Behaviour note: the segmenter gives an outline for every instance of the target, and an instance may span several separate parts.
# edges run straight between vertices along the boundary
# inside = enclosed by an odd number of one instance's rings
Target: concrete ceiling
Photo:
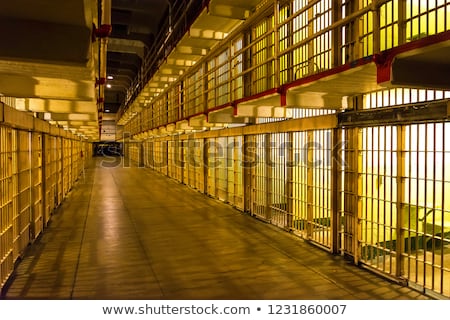
[[[13,1],[0,1],[0,38],[2,42],[0,49],[0,95],[16,98],[16,108],[25,111],[42,113],[41,117],[54,123],[71,129],[94,140],[98,139],[99,121],[97,104],[98,92],[95,84],[98,76],[98,41],[93,41],[93,26],[98,24],[97,0],[15,0]],[[153,44],[155,37],[167,16],[170,0],[112,0],[111,24],[112,30],[107,53],[107,74],[113,76],[114,80],[108,80],[109,87],[105,91],[105,110],[115,113],[125,98],[125,93],[140,69],[144,55]]]
[[[56,124],[62,125],[88,137],[94,137],[98,132],[95,84],[95,59],[93,53],[92,34],[93,24],[97,15],[96,2],[92,0],[67,0],[63,1],[49,0],[13,0],[15,1],[0,1],[0,37],[2,41],[0,48],[0,95],[18,98],[15,106],[20,110],[42,113],[45,118]],[[78,119],[82,113],[85,121],[82,128],[78,122],[72,123],[72,119]],[[58,122],[60,118],[64,118],[64,122]]]
[[[37,113],[45,119],[95,140],[99,139],[99,126],[104,115],[99,114],[97,105],[100,92],[95,82],[99,75],[99,42],[93,37],[95,33],[94,26],[99,26],[97,0],[15,0],[11,1],[0,1],[0,35],[2,42],[0,49],[0,95],[16,98],[16,109]],[[183,8],[190,7],[187,20],[196,22],[190,27],[190,34],[184,36],[176,50],[167,58],[167,62],[155,76],[149,87],[156,84],[164,88],[171,79],[183,72],[197,61],[215,44],[222,40],[233,27],[248,16],[248,12],[260,0],[242,1],[213,0],[205,11],[205,0],[111,0],[111,19],[112,31],[107,41],[106,68],[107,79],[104,96],[104,112],[114,114],[126,100],[128,90],[137,77],[146,56],[161,45],[157,37],[171,26],[182,20]],[[200,13],[201,19],[195,20]]]

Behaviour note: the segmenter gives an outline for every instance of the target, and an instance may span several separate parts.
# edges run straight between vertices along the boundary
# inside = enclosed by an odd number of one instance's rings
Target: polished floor
[[[227,205],[205,196],[149,169],[124,167],[111,159],[96,158],[53,216],[50,225],[39,239],[28,251],[18,267],[15,275],[4,295],[5,299],[422,299],[427,298],[412,289],[397,285],[313,246],[292,235],[237,211]]]

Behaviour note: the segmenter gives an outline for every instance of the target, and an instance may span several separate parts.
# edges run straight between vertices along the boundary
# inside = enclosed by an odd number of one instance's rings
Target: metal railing
[[[181,0],[176,0],[171,6],[171,19],[166,20],[163,26],[161,26],[160,31],[156,36],[154,42],[155,43],[146,54],[142,64],[141,69],[136,77],[131,83],[126,93],[126,98],[117,115],[117,119],[120,119],[131,103],[138,95],[159,68],[164,61],[178,42],[188,30],[190,25],[194,22],[199,13],[207,6],[210,0],[191,0],[188,2]]]

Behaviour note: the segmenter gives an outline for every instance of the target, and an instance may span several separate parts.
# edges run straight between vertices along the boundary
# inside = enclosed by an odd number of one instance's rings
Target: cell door
[[[178,140],[175,140],[175,157],[174,162],[175,160],[176,174],[176,179],[181,183],[183,182],[184,168],[183,146],[183,142],[177,139]]]
[[[220,152],[220,147],[217,143],[215,138],[209,138],[206,142],[207,161],[206,166],[207,164],[207,194],[213,197],[216,197],[216,166],[218,165],[218,161],[217,156]]]
[[[13,183],[13,171],[12,138],[12,133],[10,128],[0,126],[0,245],[0,289],[2,288],[13,271],[14,267],[13,250],[14,220],[13,196],[17,191],[17,185]]]
[[[243,184],[243,168],[242,149],[243,137],[239,136],[240,137],[228,137],[227,148],[227,167],[228,187],[227,185],[228,196],[227,196],[229,203],[240,209],[244,209]]]
[[[361,233],[359,237],[361,260],[362,262],[388,274],[395,275],[397,262],[396,257],[396,246],[398,238],[397,225],[397,178],[396,180],[398,162],[397,157],[397,128],[392,126],[362,128],[359,131],[359,185],[358,189],[360,229]]]
[[[171,140],[170,140],[168,141],[167,142],[167,146],[168,150],[167,153],[167,166],[168,164],[167,174],[169,177],[174,178],[176,177],[175,156],[175,149],[176,151],[175,145],[175,141]]]
[[[181,141],[180,142],[180,148],[181,146],[180,152],[182,160],[183,176],[182,174],[183,179],[182,182],[187,185],[190,185],[189,179],[190,175],[190,164],[189,157],[188,140],[183,140]]]
[[[403,128],[403,149],[401,150],[403,165],[399,173],[401,177],[400,195],[401,201],[401,234],[404,239],[401,243],[402,262],[400,275],[407,278],[410,286],[415,286],[426,291],[432,291],[450,297],[450,157],[450,123],[430,123],[409,125]]]
[[[289,145],[292,149],[289,155],[284,156],[289,158],[286,164],[290,171],[290,186],[289,197],[292,198],[289,223],[292,230],[304,238],[329,248],[331,247],[331,217],[332,213],[331,208],[331,130],[325,129],[302,132],[296,132],[292,133],[292,140]]]
[[[194,140],[193,149],[193,162],[195,173],[194,179],[195,183],[194,185],[196,189],[203,193],[205,192],[205,178],[204,159],[203,155],[204,149],[203,147],[204,141],[203,139],[196,139]]]
[[[248,149],[247,154],[249,157],[247,164],[250,168],[251,172],[250,182],[251,188],[251,214],[264,220],[270,220],[270,213],[268,209],[268,199],[267,178],[266,155],[266,151],[265,147],[267,138],[268,135],[261,134],[259,135],[252,136],[246,146]]]
[[[43,162],[43,137],[41,133],[34,132],[32,133],[31,166],[31,214],[31,231],[32,239],[35,239],[43,230],[44,223],[43,212],[44,207],[43,198]]]
[[[227,137],[217,137],[216,140],[216,146],[215,163],[214,168],[215,166],[216,190],[216,194],[217,198],[223,201],[228,201],[228,172],[227,167],[228,163],[228,159],[227,152],[228,154],[227,141]]]
[[[278,133],[268,135],[269,140],[268,145],[268,155],[266,160],[266,164],[268,171],[268,179],[270,204],[270,214],[272,223],[282,228],[286,228],[289,227],[288,216],[288,171],[287,162],[289,150],[288,145],[288,133]]]
[[[55,207],[57,202],[56,181],[56,161],[55,148],[56,138],[49,135],[45,135],[45,185],[45,195],[44,218],[44,224],[47,225],[50,219],[50,217]]]
[[[31,137],[29,132],[17,130],[16,150],[17,156],[17,171],[18,191],[17,195],[14,199],[17,205],[18,210],[14,220],[14,258],[17,259],[22,254],[24,250],[30,242],[30,224],[31,202]]]

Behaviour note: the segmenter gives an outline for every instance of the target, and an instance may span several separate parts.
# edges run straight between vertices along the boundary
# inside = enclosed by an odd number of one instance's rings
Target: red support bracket
[[[232,103],[233,111],[233,116],[237,116],[238,115],[237,104],[238,103],[234,102]]]
[[[280,104],[282,107],[286,107],[287,103],[287,97],[286,99],[287,93],[287,92],[286,88],[283,87],[277,88],[280,95]]]
[[[373,60],[375,63],[377,67],[377,81],[378,85],[380,83],[387,82],[391,80],[391,68],[394,57],[386,53],[379,53],[381,54],[376,54],[373,56]]]
[[[106,38],[110,36],[112,29],[112,25],[108,25],[104,24],[99,27],[100,28],[95,28],[94,31],[95,37],[98,38]]]
[[[102,77],[99,79],[97,78],[95,83],[95,87],[99,86],[100,85],[105,85],[106,81],[106,78]]]

